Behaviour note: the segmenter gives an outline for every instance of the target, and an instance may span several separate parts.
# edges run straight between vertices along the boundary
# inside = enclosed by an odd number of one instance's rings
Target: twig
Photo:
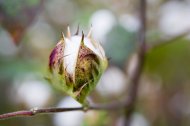
[[[146,50],[147,52],[154,49],[161,47],[165,45],[167,45],[173,42],[177,42],[175,41],[178,40],[184,37],[185,37],[190,34],[190,30],[188,30],[174,37],[169,39],[170,40],[159,40],[158,42],[154,42],[156,43],[152,45],[146,47]]]
[[[7,119],[15,117],[23,117],[34,116],[40,114],[44,114],[57,113],[62,112],[79,111],[83,111],[85,112],[91,110],[102,110],[107,111],[119,109],[123,109],[128,103],[124,101],[125,102],[115,102],[103,105],[95,105],[87,107],[83,107],[67,108],[56,108],[58,107],[52,108],[44,108],[38,109],[40,108],[34,108],[30,110],[24,110],[13,112],[7,113],[0,115],[0,120]]]
[[[141,26],[139,30],[139,44],[138,59],[138,63],[134,72],[133,76],[131,78],[131,82],[129,91],[128,104],[126,105],[125,116],[125,126],[129,126],[130,124],[131,116],[135,108],[135,104],[137,96],[138,89],[140,76],[142,72],[143,67],[145,58],[146,45],[145,41],[146,25],[146,0],[140,0],[140,18]]]

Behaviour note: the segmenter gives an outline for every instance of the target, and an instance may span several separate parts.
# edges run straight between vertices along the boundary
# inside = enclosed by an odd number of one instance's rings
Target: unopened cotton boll
[[[167,1],[162,7],[161,5],[160,14],[161,16],[159,20],[159,27],[161,31],[167,35],[171,36],[175,36],[181,34],[185,32],[188,32],[190,28],[190,5],[185,2],[175,1]]]
[[[107,59],[105,55],[105,53],[101,45],[91,37],[91,36],[92,29],[91,28],[87,36],[85,36],[82,32],[82,36],[78,35],[78,31],[74,36],[71,35],[69,27],[68,28],[67,37],[63,36],[51,53],[49,59],[49,66],[50,74],[49,79],[52,84],[57,88],[60,89],[65,92],[79,102],[84,105],[87,105],[86,98],[90,92],[94,89],[100,78],[102,74],[105,70],[108,64]]]
[[[26,105],[27,108],[38,107],[43,107],[48,104],[48,103],[51,98],[51,93],[52,93],[50,88],[48,84],[38,78],[39,77],[38,73],[27,73],[24,75],[20,76],[16,76],[16,77],[14,80],[13,87],[9,90],[11,101],[12,101],[17,104],[22,104]],[[16,96],[16,100],[15,98]]]
[[[102,42],[102,44],[106,44],[103,42],[106,42],[106,36],[109,31],[111,31],[112,28],[114,28],[112,27],[116,25],[116,20],[112,12],[108,10],[104,9],[100,10],[99,10],[94,13],[93,14],[90,19],[90,20],[89,24],[93,25],[94,29],[93,31],[93,35],[94,37]],[[103,27],[103,31],[102,29]]]
[[[81,111],[72,111],[68,112],[63,112],[59,114],[55,114],[53,119],[54,123],[55,126],[81,126],[83,122],[84,117],[84,113]],[[69,97],[66,97],[60,101],[57,106],[58,107],[81,107],[81,105],[73,99]]]
[[[114,96],[118,96],[123,92],[124,92],[127,87],[127,85],[126,85],[128,80],[124,74],[119,68],[112,66],[108,68],[105,73],[100,80],[98,87],[97,85],[97,90],[102,96],[107,97]]]

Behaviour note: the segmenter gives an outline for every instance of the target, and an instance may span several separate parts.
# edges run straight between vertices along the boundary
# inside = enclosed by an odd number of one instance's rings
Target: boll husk
[[[82,36],[78,35],[78,29],[77,32],[74,36],[71,35],[69,27],[68,26],[67,37],[65,37],[63,33],[62,35],[63,35],[61,39],[51,53],[49,59],[49,65],[50,75],[49,79],[52,84],[57,88],[65,92],[79,102],[84,105],[87,104],[86,98],[89,94],[95,87],[106,68],[108,63],[106,58],[105,53],[101,45],[91,37],[92,27],[90,30],[87,36],[85,36],[82,32]]]

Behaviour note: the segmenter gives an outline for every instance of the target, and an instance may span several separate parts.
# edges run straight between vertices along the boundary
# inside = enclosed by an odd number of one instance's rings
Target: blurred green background
[[[96,89],[91,93],[90,98],[94,103],[107,103],[113,101],[118,101],[126,97],[128,91],[129,79],[132,74],[132,70],[136,63],[135,54],[137,47],[138,38],[137,34],[140,24],[138,16],[139,0],[34,0],[0,0],[0,114],[8,112],[37,107],[48,107],[52,106],[67,107],[75,107],[81,105],[65,94],[54,89],[45,79],[47,72],[49,54],[61,37],[61,31],[65,32],[68,25],[71,27],[71,32],[75,34],[78,23],[86,35],[92,24],[93,28],[93,37],[103,45],[109,59],[109,67],[101,79]],[[147,43],[150,47],[155,44],[169,42],[169,43],[147,51],[145,64],[141,78],[138,96],[137,107],[133,116],[131,126],[190,126],[190,34],[173,39],[180,35],[190,31],[190,0],[147,0],[148,4],[147,9]],[[91,111],[86,113],[80,112],[72,112],[57,114],[40,115],[28,118],[15,118],[7,120],[0,120],[0,126],[9,126],[13,125],[18,126],[22,125],[27,126],[122,126],[124,119],[123,111],[106,112],[100,111]]]

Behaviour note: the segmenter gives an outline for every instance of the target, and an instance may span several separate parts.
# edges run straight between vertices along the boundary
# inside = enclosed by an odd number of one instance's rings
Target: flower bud
[[[86,37],[82,32],[82,36],[79,36],[77,31],[76,35],[72,36],[68,27],[67,37],[63,36],[51,53],[49,59],[49,69],[51,74],[50,78],[49,78],[52,84],[57,88],[62,90],[82,104],[86,104],[86,100],[85,100],[88,95],[95,87],[106,68],[108,63],[106,58],[105,53],[101,45],[91,37],[91,33],[92,29],[90,29],[89,33]]]

